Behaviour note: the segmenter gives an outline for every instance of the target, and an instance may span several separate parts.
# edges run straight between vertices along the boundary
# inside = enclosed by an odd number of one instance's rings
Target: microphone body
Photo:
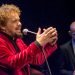
[[[35,34],[36,36],[37,33],[29,30],[27,29],[23,29],[23,34],[26,35],[27,35],[27,33]]]

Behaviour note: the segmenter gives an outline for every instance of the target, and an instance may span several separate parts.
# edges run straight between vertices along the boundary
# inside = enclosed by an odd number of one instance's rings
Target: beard
[[[14,36],[16,38],[20,38],[18,37],[22,38],[23,37],[23,33],[21,32],[17,33],[15,33]]]

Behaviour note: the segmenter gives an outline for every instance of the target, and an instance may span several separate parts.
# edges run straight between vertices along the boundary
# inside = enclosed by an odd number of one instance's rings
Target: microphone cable
[[[46,63],[48,69],[49,75],[52,75],[50,67],[46,56],[44,46],[42,49],[43,53]]]

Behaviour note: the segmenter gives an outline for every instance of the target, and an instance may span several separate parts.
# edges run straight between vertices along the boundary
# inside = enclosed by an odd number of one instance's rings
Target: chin
[[[18,33],[14,35],[17,37],[22,37],[24,35],[22,33]]]

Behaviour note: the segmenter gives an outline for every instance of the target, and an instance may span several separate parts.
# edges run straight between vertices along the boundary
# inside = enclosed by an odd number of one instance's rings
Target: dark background
[[[31,30],[36,32],[38,28],[38,27],[45,28],[50,27],[48,26],[53,26],[57,28],[59,37],[58,42],[60,45],[64,43],[69,40],[70,36],[69,38],[68,32],[69,28],[69,24],[74,20],[75,20],[75,5],[73,0],[0,0],[0,5],[8,3],[6,4],[14,4],[18,6],[19,6],[22,11],[21,19],[23,26],[23,28],[27,28]],[[29,36],[24,36],[28,38],[27,39],[25,37],[26,41],[28,39],[29,43],[33,41],[35,39],[34,37],[36,36],[33,35]]]
[[[38,28],[38,27],[45,28],[46,28],[50,26],[56,27],[58,32],[58,45],[64,44],[66,42],[70,39],[70,37],[68,33],[69,29],[69,26],[71,22],[75,20],[75,5],[74,0],[0,0],[0,5],[8,3],[6,4],[14,4],[18,6],[19,6],[22,11],[21,19],[23,27],[22,25],[22,28],[27,28],[31,30],[32,31],[37,32]],[[30,44],[35,38],[35,35],[34,35],[28,34],[30,35],[24,36],[24,40],[28,43],[26,44]],[[53,59],[53,57],[48,59],[50,60],[49,62],[51,66],[53,67],[54,65],[58,65],[54,62],[55,61],[51,59]],[[52,66],[52,62],[53,64],[53,66]],[[43,66],[45,66],[44,64]],[[56,62],[56,59],[55,60]],[[53,72],[54,74],[54,71]]]

